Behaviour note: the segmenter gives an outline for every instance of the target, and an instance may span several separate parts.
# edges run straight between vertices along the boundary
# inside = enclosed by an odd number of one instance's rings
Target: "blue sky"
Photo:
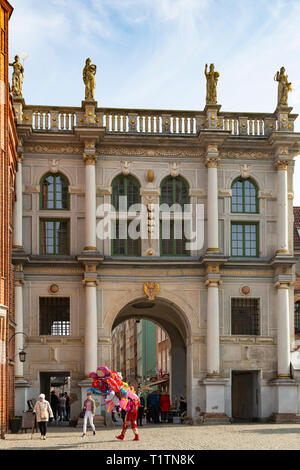
[[[96,96],[99,106],[138,108],[177,109],[203,109],[205,105],[205,88],[204,65],[213,62],[220,73],[218,89],[218,101],[226,111],[248,111],[271,112],[275,110],[277,97],[277,85],[273,80],[274,74],[284,64],[294,89],[289,96],[289,103],[296,113],[300,113],[300,0],[46,0],[11,0],[14,10],[10,24],[10,57],[23,52],[29,54],[24,64],[25,68],[23,92],[26,104],[38,104],[79,106],[84,96],[82,73],[85,60],[89,55],[98,68]],[[300,185],[295,184],[295,205],[300,205]],[[300,156],[296,167],[295,178],[300,179]],[[300,118],[295,130],[300,131]]]

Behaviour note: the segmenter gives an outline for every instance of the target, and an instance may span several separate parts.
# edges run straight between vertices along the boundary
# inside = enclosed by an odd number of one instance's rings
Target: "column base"
[[[231,424],[231,420],[230,419],[226,414],[227,413],[201,413],[200,416],[201,417],[203,418],[203,424],[214,424],[212,425],[219,424]]]
[[[97,252],[97,247],[90,246],[86,246],[85,248],[84,246],[83,252],[88,251],[88,252],[90,251]]]
[[[272,423],[283,424],[297,423],[298,421],[298,419],[296,413],[273,413],[270,419],[271,424]]]
[[[207,248],[206,253],[219,253],[220,251],[220,249],[218,248]]]
[[[288,254],[289,254],[289,250],[283,249],[278,249],[280,250],[276,250],[276,254],[280,254],[278,255],[285,254],[283,255]]]

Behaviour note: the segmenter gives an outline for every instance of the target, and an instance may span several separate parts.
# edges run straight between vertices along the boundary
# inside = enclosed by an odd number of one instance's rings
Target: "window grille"
[[[40,327],[40,335],[63,336],[70,336],[70,298],[54,297],[40,297],[39,302],[40,309],[39,313]]]
[[[294,320],[295,326],[295,333],[300,334],[300,301],[297,301],[295,304],[295,316]]]
[[[260,314],[259,299],[247,298],[235,298],[231,300],[231,335],[260,335]]]
[[[231,210],[234,213],[259,213],[258,205],[257,188],[255,184],[251,180],[239,178],[233,182],[232,187]]]

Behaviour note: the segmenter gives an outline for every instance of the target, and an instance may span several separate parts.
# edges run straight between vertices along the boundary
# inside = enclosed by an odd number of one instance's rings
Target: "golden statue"
[[[96,83],[96,79],[95,77],[97,69],[96,65],[92,64],[91,63],[91,59],[87,57],[85,66],[83,70],[83,79],[85,86],[85,99],[88,100],[94,100],[94,95]]]
[[[18,55],[15,56],[15,60],[12,64],[8,64],[13,67],[12,82],[12,90],[13,96],[20,97],[22,97],[22,90],[23,82],[24,68],[20,61],[20,59]]]
[[[276,75],[274,77],[274,81],[278,81],[278,101],[277,106],[288,106],[288,91],[292,91],[291,82],[288,82],[288,76],[285,72],[285,68],[281,66],[280,72],[277,71]]]
[[[206,93],[206,104],[216,104],[217,102],[217,84],[220,74],[214,70],[214,64],[210,64],[210,68],[208,73],[207,68],[207,63],[205,66],[205,75],[207,80]]]
[[[147,296],[150,301],[154,301],[156,296],[158,293],[160,289],[159,284],[152,281],[153,282],[146,282],[144,285],[144,292]]]

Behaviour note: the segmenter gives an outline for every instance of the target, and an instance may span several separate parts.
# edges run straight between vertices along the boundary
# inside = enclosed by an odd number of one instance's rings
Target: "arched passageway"
[[[153,301],[145,300],[145,298],[140,298],[132,301],[125,305],[119,312],[115,318],[112,326],[112,330],[121,323],[132,318],[139,319],[145,319],[156,323],[166,331],[170,339],[171,347],[170,354],[171,358],[170,379],[170,394],[172,400],[181,396],[187,397],[187,353],[186,349],[188,333],[188,329],[186,321],[182,312],[176,305],[162,298],[157,298]]]

